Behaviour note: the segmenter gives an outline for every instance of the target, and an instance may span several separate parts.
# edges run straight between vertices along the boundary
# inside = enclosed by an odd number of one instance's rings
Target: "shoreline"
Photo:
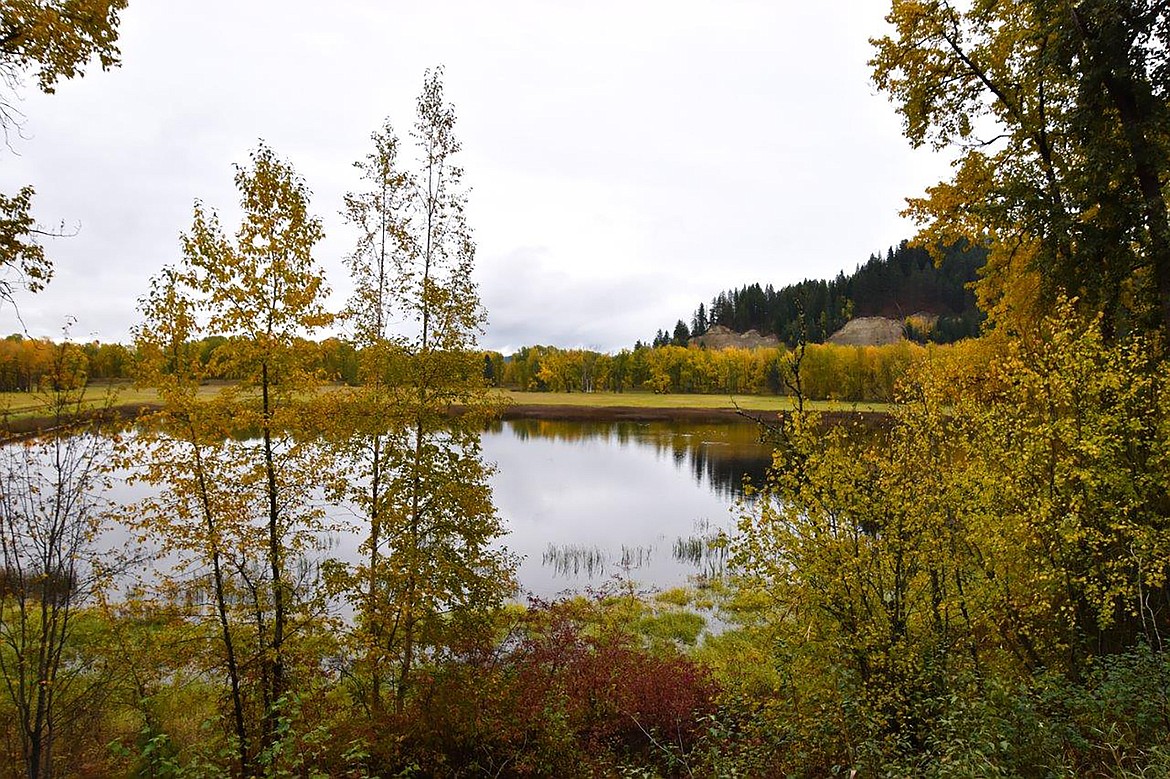
[[[162,404],[135,402],[85,410],[78,413],[62,417],[50,416],[24,416],[0,422],[0,444],[14,442],[76,427],[93,422],[122,422],[133,421],[143,414],[162,409]]]
[[[685,407],[588,406],[580,405],[529,404],[508,405],[499,416],[504,420],[529,420],[619,422],[671,422],[712,423],[750,422],[758,424],[775,424],[780,418],[794,412],[753,409]],[[817,411],[823,423],[832,424],[855,422],[870,426],[885,425],[891,417],[888,411],[839,410]]]
[[[499,415],[500,419],[507,421],[520,420],[623,422],[651,422],[680,421],[700,423],[708,422],[755,421],[771,421],[777,418],[777,413],[757,410],[740,410],[728,408],[673,407],[625,406],[609,405],[599,406],[556,404],[513,403],[504,407]]]
[[[675,406],[639,406],[532,403],[507,403],[496,417],[504,421],[537,420],[579,422],[675,422],[724,424],[738,422],[773,424],[782,416],[793,413],[787,410],[742,409],[723,407]],[[91,422],[131,421],[146,413],[162,409],[159,403],[134,402],[85,411],[55,425],[56,418],[43,416],[29,416],[12,419],[0,423],[0,441],[15,441]],[[865,426],[883,426],[889,422],[890,414],[885,410],[818,410],[821,420],[828,424],[859,423]],[[462,414],[462,407],[452,407],[451,414]]]

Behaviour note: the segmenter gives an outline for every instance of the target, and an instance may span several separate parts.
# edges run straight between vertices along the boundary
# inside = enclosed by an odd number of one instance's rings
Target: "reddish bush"
[[[700,720],[713,710],[714,684],[703,669],[674,649],[650,651],[630,632],[606,625],[599,602],[563,601],[551,603],[536,602],[503,641],[472,641],[433,666],[425,679],[420,678],[409,710],[380,730],[381,753],[389,769],[415,764],[424,773],[439,775],[478,771],[509,776],[583,776],[608,773],[618,763],[650,766],[667,775],[679,772],[699,736]]]

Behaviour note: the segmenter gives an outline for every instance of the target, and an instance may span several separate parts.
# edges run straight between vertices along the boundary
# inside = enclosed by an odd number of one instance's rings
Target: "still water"
[[[499,423],[483,435],[484,458],[498,466],[492,482],[497,508],[509,531],[505,546],[523,557],[518,575],[522,590],[546,598],[565,591],[599,587],[619,576],[646,588],[664,588],[686,583],[688,576],[718,571],[723,556],[704,541],[734,526],[735,505],[742,496],[745,477],[758,483],[770,461],[770,447],[759,442],[759,428],[745,421],[716,424],[670,423],[611,423],[520,420]]]
[[[491,478],[495,504],[507,530],[503,545],[521,558],[518,574],[521,593],[549,599],[563,592],[599,588],[618,578],[647,590],[685,584],[690,576],[722,572],[726,552],[709,544],[723,530],[732,530],[745,479],[759,484],[770,461],[770,447],[759,442],[759,429],[749,421],[712,424],[521,420],[498,422],[482,434],[483,458],[497,468]],[[99,546],[135,557],[149,555],[149,542],[115,522],[102,531]],[[326,538],[325,556],[357,561],[362,534],[355,530]],[[126,507],[150,495],[151,487],[124,483],[129,471],[114,473],[109,500]],[[144,557],[130,569],[130,580],[151,581],[153,572],[173,566],[176,560]],[[343,507],[329,506],[319,494],[322,508],[341,523],[353,522],[353,514]]]

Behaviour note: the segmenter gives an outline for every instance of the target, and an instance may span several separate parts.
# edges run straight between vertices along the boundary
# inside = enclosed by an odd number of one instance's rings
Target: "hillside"
[[[751,329],[744,333],[737,333],[722,325],[715,325],[708,328],[706,332],[695,335],[690,338],[688,343],[711,349],[776,347],[780,344],[778,339],[774,334],[761,335],[757,330]]]
[[[739,334],[753,329],[764,335],[773,334],[790,346],[803,338],[809,342],[822,343],[853,318],[878,317],[901,320],[916,314],[919,322],[932,322],[925,332],[915,328],[909,334],[917,340],[947,343],[976,335],[983,318],[970,287],[987,258],[985,249],[959,244],[946,249],[942,262],[937,267],[926,250],[903,243],[882,255],[874,254],[851,274],[840,273],[832,280],[806,280],[777,289],[757,283],[718,293],[708,305],[701,302],[688,323],[680,319],[671,330],[659,330],[653,344],[687,343],[690,338],[703,335],[716,324]]]
[[[848,321],[843,327],[828,337],[827,341],[832,344],[862,346],[893,344],[905,339],[905,328],[900,320],[883,317],[859,317]]]

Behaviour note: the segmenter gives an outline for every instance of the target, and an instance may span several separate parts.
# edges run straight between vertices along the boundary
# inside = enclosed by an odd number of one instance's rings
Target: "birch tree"
[[[202,584],[209,568],[211,596],[222,642],[223,662],[229,681],[233,725],[240,775],[250,774],[251,735],[236,631],[240,620],[236,582],[240,573],[254,566],[243,519],[248,514],[233,497],[230,461],[230,404],[200,402],[197,391],[208,370],[193,339],[200,328],[194,301],[186,292],[176,270],[171,267],[152,280],[151,290],[139,305],[144,321],[135,329],[135,348],[139,358],[137,382],[156,389],[165,406],[127,446],[128,463],[144,468],[134,478],[157,486],[157,493],[133,506],[131,523],[157,540],[157,553],[179,557],[168,583],[173,597],[176,582]]]
[[[456,157],[461,147],[454,134],[455,110],[444,101],[441,69],[427,72],[411,137],[418,155],[413,168],[401,164],[398,138],[388,121],[373,137],[374,151],[357,165],[366,189],[347,196],[347,216],[360,235],[350,263],[358,291],[349,304],[350,318],[366,359],[363,369],[368,407],[384,429],[355,440],[350,495],[369,523],[363,562],[350,585],[364,625],[370,706],[381,708],[385,664],[397,664],[393,682],[397,709],[402,710],[419,657],[438,642],[449,624],[495,605],[512,588],[511,559],[492,544],[504,533],[487,482],[490,471],[480,453],[480,425],[491,404],[482,376],[482,357],[474,348],[485,317],[472,276],[475,248],[465,217],[466,194]]]
[[[241,773],[249,774],[260,754],[275,755],[281,709],[290,690],[287,641],[297,624],[312,617],[309,594],[296,586],[289,564],[321,546],[324,515],[311,493],[322,482],[321,450],[312,437],[296,433],[315,429],[310,404],[300,399],[316,387],[299,340],[332,321],[323,304],[326,288],[311,252],[323,234],[320,221],[309,213],[309,190],[291,167],[262,143],[236,175],[243,217],[234,239],[226,236],[215,213],[197,202],[191,230],[183,238],[183,261],[165,273],[143,304],[146,321],[138,332],[138,345],[148,364],[145,379],[159,388],[166,403],[165,437],[154,437],[145,479],[166,488],[145,508],[162,547],[187,558],[194,569],[208,571],[231,691],[234,727]],[[211,334],[227,338],[213,355],[210,370],[237,378],[208,403],[194,398],[200,376],[191,342]],[[240,670],[244,663],[258,669],[253,706],[260,712],[259,754],[250,733]],[[246,616],[253,642],[248,656],[240,658],[232,623]],[[252,441],[235,440],[243,434],[256,436]]]

